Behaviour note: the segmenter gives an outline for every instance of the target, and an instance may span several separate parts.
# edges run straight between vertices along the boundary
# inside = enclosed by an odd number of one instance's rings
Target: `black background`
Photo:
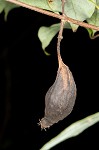
[[[46,49],[52,56],[46,56],[43,52],[40,41],[37,36],[38,31],[39,27],[44,26],[49,26],[55,23],[59,23],[59,20],[24,8],[18,8],[11,11],[8,16],[6,23],[4,20],[4,13],[0,14],[0,149],[14,149],[25,148],[31,150],[38,150],[48,141],[53,137],[60,133],[64,129],[72,123],[87,116],[97,112],[99,107],[98,102],[98,98],[99,94],[98,89],[98,57],[99,39],[92,40],[90,39],[86,29],[80,27],[75,34],[70,30],[64,30],[63,34],[64,38],[61,43],[61,53],[64,63],[68,65],[73,74],[77,87],[77,97],[74,109],[70,115],[62,121],[54,125],[46,131],[41,131],[40,127],[37,124],[44,114],[44,98],[46,93],[48,89],[53,83],[55,79],[58,65],[57,62],[56,48],[57,40],[57,36],[55,36],[50,45]],[[51,149],[55,150],[59,149],[62,150],[74,148],[78,149],[83,148],[94,148],[98,147],[99,132],[98,128],[98,124],[95,125],[86,130],[78,136],[70,139],[58,145]]]

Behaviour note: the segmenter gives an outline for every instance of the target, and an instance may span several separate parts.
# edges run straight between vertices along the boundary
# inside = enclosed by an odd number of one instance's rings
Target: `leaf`
[[[91,17],[94,12],[95,8],[95,5],[91,2],[88,0],[66,0],[65,8],[65,12],[67,16],[77,20],[82,21],[86,20],[86,19]],[[62,9],[61,0],[52,0],[50,3],[49,0],[41,0],[43,1],[39,0],[20,0],[18,1],[23,2],[32,6],[34,6],[44,9],[52,11],[56,13],[62,12]],[[70,23],[73,31],[77,30],[78,26],[79,25],[77,25]],[[93,0],[93,2],[96,2],[96,0]]]
[[[46,26],[40,27],[40,28],[38,32],[38,36],[42,44],[42,48],[44,51],[45,52],[46,52],[45,49],[50,43],[53,38],[58,32],[60,28],[60,23],[52,25],[49,27],[44,27]],[[69,24],[70,23],[66,23],[64,27],[65,28],[71,29],[69,28],[71,28]]]
[[[98,10],[99,8],[99,6],[92,0],[88,0],[93,3]]]
[[[5,2],[1,0],[0,1],[0,14],[2,12],[5,6]]]
[[[64,141],[65,140],[70,139],[68,138],[74,137],[78,135],[84,131],[84,130],[98,122],[99,122],[99,112],[96,113],[87,117],[72,124],[64,130],[58,135],[52,139],[41,148],[40,150],[48,150],[55,146],[56,145]]]
[[[25,3],[29,5],[38,7],[43,9],[50,10],[51,10],[47,2],[47,0],[18,0],[21,2]]]
[[[87,0],[66,0],[65,9],[65,13],[67,16],[77,20],[82,21],[86,20],[86,19],[91,17],[94,12],[95,8],[95,5],[91,2]],[[61,12],[62,8],[61,7],[61,0],[53,0],[53,2],[50,2],[49,5],[50,6],[52,10],[56,11]],[[78,27],[78,25],[75,25],[70,23],[73,30],[74,32]],[[96,2],[96,0],[94,0],[92,1]]]
[[[57,12],[62,12],[62,1],[60,0],[53,0],[50,2],[47,0],[49,6],[52,11]],[[67,2],[67,1],[66,0],[66,2]]]
[[[87,19],[87,22],[90,24],[97,26],[99,26],[99,9],[96,8],[91,18]],[[96,30],[92,30],[93,34],[91,35],[94,36],[94,35],[97,31]],[[96,0],[96,4],[99,5],[99,0]]]
[[[5,15],[5,21],[7,18],[7,16],[10,10],[14,9],[12,8],[20,7],[16,5],[2,0],[0,0],[0,14],[4,9]]]
[[[94,35],[93,30],[88,28],[86,28],[89,34],[89,36],[91,39]]]
[[[10,3],[7,2],[5,8],[4,7],[5,17],[5,21],[7,18],[7,16],[9,12],[10,11],[15,8],[20,7],[14,4]]]
[[[42,44],[42,48],[44,51],[45,53],[45,48],[49,45],[53,37],[58,33],[60,26],[60,24],[55,24],[53,25],[49,26],[51,27],[46,27],[44,26],[40,27],[39,31],[38,32],[38,36]]]

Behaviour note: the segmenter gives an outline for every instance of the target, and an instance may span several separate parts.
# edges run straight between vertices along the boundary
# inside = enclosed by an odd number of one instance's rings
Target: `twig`
[[[61,57],[60,52],[60,44],[63,37],[62,35],[65,22],[62,18],[61,20],[60,29],[59,31],[57,45],[57,49],[58,61],[58,63]],[[65,0],[61,0],[62,2],[62,16],[65,16],[64,12]]]
[[[72,23],[83,27],[92,29],[98,31],[99,31],[99,27],[97,26],[92,25],[81,21],[76,20],[66,16],[65,14],[65,16],[58,14],[52,13],[54,12],[47,11],[43,9],[33,6],[26,4],[22,2],[20,2],[16,0],[6,0],[4,1],[10,2],[17,5],[27,8],[31,10],[33,10],[46,15],[60,19],[70,23]]]

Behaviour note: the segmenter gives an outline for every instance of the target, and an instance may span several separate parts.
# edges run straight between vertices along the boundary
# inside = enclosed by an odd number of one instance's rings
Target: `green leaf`
[[[40,40],[42,44],[42,48],[44,51],[45,53],[45,48],[49,45],[53,37],[58,33],[60,26],[60,24],[55,24],[53,25],[49,26],[51,27],[46,27],[44,26],[40,27],[39,32],[38,30],[38,34],[39,40]]]
[[[52,2],[50,2],[47,0],[47,2],[50,8],[53,12],[62,12],[62,1],[60,0],[52,0]],[[66,3],[67,3],[67,2],[66,1]]]
[[[50,43],[53,38],[58,32],[60,28],[60,23],[52,25],[49,27],[44,27],[46,26],[40,27],[40,28],[38,32],[38,36],[42,44],[42,48],[44,51],[45,52],[46,52],[45,49]],[[64,27],[65,28],[71,29],[69,28],[71,28],[69,24],[70,23],[66,23]]]
[[[5,1],[0,0],[0,14],[2,12],[5,7]]]
[[[7,18],[7,16],[9,12],[10,11],[15,8],[20,7],[16,5],[11,3],[6,2],[6,7],[4,8],[5,16],[5,21]]]
[[[5,21],[7,18],[8,12],[14,8],[18,7],[20,7],[16,5],[5,1],[6,0],[0,0],[0,14],[4,9],[5,15]]]
[[[99,6],[92,0],[88,0],[93,3],[98,10],[99,8]]]
[[[70,139],[68,138],[74,137],[78,135],[84,131],[84,130],[98,122],[99,122],[99,112],[96,113],[85,118],[72,124],[64,130],[58,135],[52,139],[41,148],[40,150],[48,150],[55,146],[56,145],[64,141],[65,140]]]
[[[87,19],[87,22],[90,24],[97,26],[99,26],[99,9],[96,8],[91,18]],[[96,30],[92,30],[93,32],[92,36],[94,36],[94,35],[97,31]],[[96,4],[99,5],[99,0],[96,0]]]
[[[95,5],[91,2],[87,0],[66,0],[65,8],[65,12],[67,16],[77,20],[82,21],[86,20],[86,19],[91,17],[94,12],[95,9]],[[50,2],[49,5],[53,11],[61,12],[62,9],[61,4],[61,0],[53,0],[53,2]],[[71,24],[71,26],[74,32],[78,27],[78,25]],[[92,0],[95,2],[96,2],[96,0]]]
[[[89,36],[91,39],[94,35],[93,30],[88,28],[86,28],[89,34]]]
[[[29,5],[38,7],[43,9],[50,10],[51,10],[47,2],[47,0],[18,0],[21,2],[25,3]]]
[[[67,16],[77,20],[82,21],[86,20],[86,19],[91,17],[94,12],[95,8],[95,5],[91,2],[88,0],[66,0],[65,8],[65,12]],[[23,2],[32,6],[34,6],[44,9],[52,11],[56,13],[62,12],[62,9],[61,0],[52,0],[52,2],[50,2],[47,0],[20,0],[18,1]],[[79,25],[77,25],[70,23],[73,31],[77,30],[78,26]],[[93,2],[96,2],[96,0],[93,0]]]

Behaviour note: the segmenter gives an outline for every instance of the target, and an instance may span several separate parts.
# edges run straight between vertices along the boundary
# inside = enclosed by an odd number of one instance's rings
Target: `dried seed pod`
[[[45,99],[45,113],[44,118],[42,118],[39,124],[40,124],[42,129],[44,129],[48,128],[55,123],[56,123],[61,120],[62,120],[71,113],[72,110],[75,102],[76,96],[76,86],[71,72],[68,67],[63,62],[60,55],[58,60],[59,62],[59,67],[57,73],[56,79],[53,85],[51,86],[46,94]]]

